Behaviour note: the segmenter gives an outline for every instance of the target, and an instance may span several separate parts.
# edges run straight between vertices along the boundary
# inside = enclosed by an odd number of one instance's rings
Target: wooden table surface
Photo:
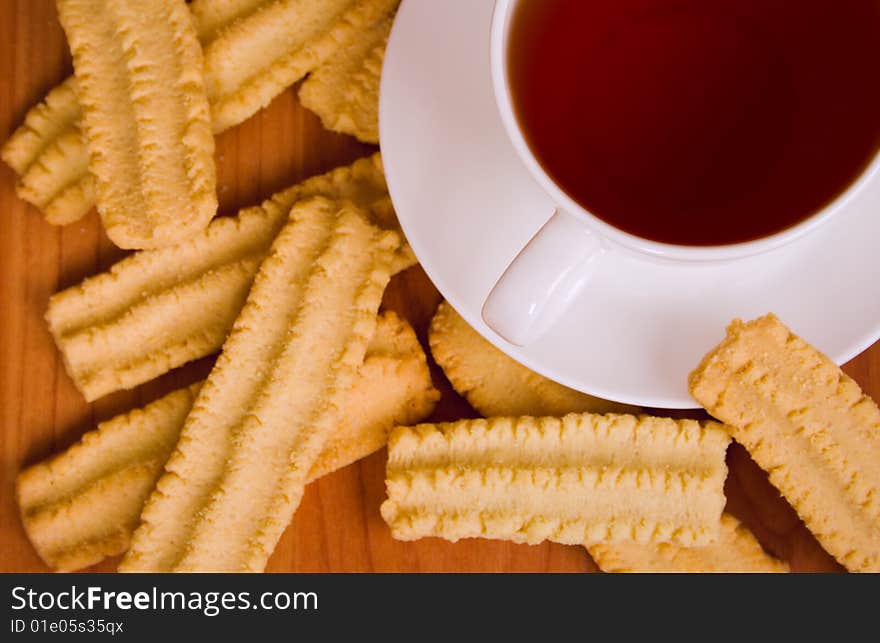
[[[0,460],[0,572],[46,570],[29,543],[19,521],[12,491],[17,471],[76,441],[82,433],[101,421],[206,375],[211,359],[187,366],[130,392],[121,392],[87,405],[66,374],[43,319],[49,295],[109,266],[125,254],[106,240],[94,211],[81,221],[63,228],[47,225],[40,213],[15,196],[15,174],[3,164],[0,170]],[[583,548],[549,544],[530,546],[475,540],[453,544],[431,539],[413,543],[394,542],[378,511],[384,496],[384,451],[310,485],[291,526],[286,531],[269,564],[269,571],[530,571],[579,572],[597,570]],[[299,106],[294,92],[289,90],[264,111],[217,139],[220,208],[225,214],[256,203],[281,188],[369,153],[373,148],[323,130],[317,118]],[[20,123],[27,109],[71,72],[70,60],[52,0],[0,0],[0,135],[5,139]],[[796,571],[827,571],[840,569],[820,547],[742,448],[734,444],[729,451],[728,509],[750,526],[768,551],[789,561]],[[424,343],[426,326],[441,297],[418,266],[395,278],[386,295],[385,305],[402,313],[412,322]],[[880,399],[880,344],[875,345],[845,368],[874,399]],[[434,368],[436,382],[444,395],[434,417],[445,420],[476,415]],[[114,571],[116,559],[95,566],[96,571]]]

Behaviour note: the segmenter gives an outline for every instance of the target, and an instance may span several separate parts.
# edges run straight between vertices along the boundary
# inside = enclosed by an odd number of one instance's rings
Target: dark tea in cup
[[[691,246],[717,246],[759,239],[791,227],[821,211],[849,188],[870,164],[880,148],[880,0],[520,0],[512,16],[508,44],[508,73],[514,110],[527,143],[549,177],[588,212],[624,231],[652,241]]]

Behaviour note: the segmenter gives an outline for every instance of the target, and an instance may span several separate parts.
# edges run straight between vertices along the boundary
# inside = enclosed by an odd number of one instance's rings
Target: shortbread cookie
[[[219,217],[193,239],[173,247],[139,252],[119,262],[108,271],[52,296],[46,317],[68,372],[81,392],[90,401],[117,390],[133,388],[187,362],[209,355],[219,350],[243,304],[260,262],[286,219],[292,205],[303,198],[319,195],[350,200],[369,212],[375,222],[384,227],[397,228],[396,220],[390,207],[379,155],[374,156],[309,180],[280,193],[258,207],[244,209],[235,217]],[[399,251],[394,270],[405,268],[415,261],[410,250]]]
[[[353,206],[317,198],[297,204],[260,268],[248,298],[182,430],[180,440],[144,510],[121,569],[129,571],[262,571],[277,541],[300,502],[308,473],[343,417],[343,407],[376,325],[376,315],[401,241],[398,234],[375,227]]]
[[[768,473],[770,480],[794,507],[825,549],[850,570],[880,572],[880,409],[831,360],[791,332],[776,316],[769,315],[747,323],[735,320],[728,329],[727,338],[711,351],[690,377],[690,392],[714,416],[726,422],[732,435]]]
[[[75,70],[77,95],[82,111],[82,128],[88,151],[88,169],[95,178],[96,205],[109,238],[122,248],[153,248],[172,245],[192,236],[206,227],[217,211],[216,176],[211,118],[203,75],[204,63],[191,16],[183,0],[154,0],[133,3],[126,0],[57,0],[59,17],[70,44]],[[65,185],[76,179],[66,176]]]
[[[94,563],[125,550],[145,499],[153,488],[197,394],[199,385],[175,391],[144,407],[118,416],[100,424],[67,450],[22,471],[16,481],[16,496],[26,533],[43,561],[54,570],[71,571]]]
[[[668,542],[683,546],[707,545],[717,540],[724,501],[723,487],[727,471],[724,459],[729,438],[719,425],[644,416],[573,414],[560,418],[501,418],[395,428],[389,440],[389,458],[386,481],[388,496],[380,511],[396,539],[409,540],[432,536],[454,541],[462,538],[481,537],[535,544],[546,540],[568,544],[632,542],[642,544]]]

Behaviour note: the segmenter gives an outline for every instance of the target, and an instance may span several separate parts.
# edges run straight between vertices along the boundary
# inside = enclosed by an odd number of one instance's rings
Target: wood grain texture
[[[131,392],[118,393],[87,405],[65,373],[42,316],[50,294],[106,267],[124,255],[104,237],[96,213],[64,229],[48,225],[40,214],[15,196],[13,171],[0,166],[0,506],[0,571],[47,571],[25,537],[13,499],[13,482],[18,470],[70,444],[95,423],[206,376],[211,359],[182,368]],[[597,570],[583,548],[548,544],[533,546],[477,540],[452,544],[432,539],[411,543],[395,542],[378,512],[384,496],[385,451],[311,484],[290,526],[269,563],[269,571],[459,571],[584,572]],[[375,149],[323,130],[317,117],[298,106],[294,87],[276,99],[270,107],[217,139],[218,185],[221,212],[231,213],[301,179],[349,162]],[[52,0],[0,0],[0,135],[4,140],[20,123],[26,110],[71,72],[68,53]],[[727,482],[728,510],[750,527],[769,552],[790,562],[794,571],[839,571],[839,566],[824,551],[742,448],[734,444],[728,452],[729,476]],[[385,305],[411,320],[425,346],[427,325],[441,297],[418,267],[396,276],[385,296]],[[880,398],[880,343],[844,368],[875,399]],[[432,420],[440,421],[476,416],[434,367],[435,379],[444,396]],[[113,571],[118,560],[107,560],[92,571]]]

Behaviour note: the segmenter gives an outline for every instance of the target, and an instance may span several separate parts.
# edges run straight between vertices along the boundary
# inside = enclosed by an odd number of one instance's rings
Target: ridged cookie
[[[144,502],[154,486],[195,398],[199,385],[177,390],[142,408],[120,415],[100,424],[67,450],[22,471],[16,479],[16,498],[26,533],[43,561],[54,570],[70,571],[96,563],[104,558],[124,551]]]
[[[775,315],[769,315],[747,323],[736,321],[729,326],[726,338],[704,358],[689,380],[691,395],[716,417],[726,422],[732,435],[768,474],[770,480],[793,506],[826,550],[851,571],[880,571],[880,409],[831,360],[790,331]]]
[[[173,247],[139,252],[114,265],[111,269],[51,297],[46,319],[63,357],[66,369],[86,399],[90,401],[117,390],[132,388],[185,363],[218,351],[244,302],[260,262],[286,219],[292,205],[301,199],[317,195],[350,200],[369,211],[374,221],[385,227],[397,228],[393,210],[389,210],[387,191],[379,155],[372,156],[304,182],[278,194],[257,207],[244,209],[235,217],[219,217],[193,239]],[[400,251],[395,269],[407,267],[413,260],[410,250]]]
[[[203,75],[204,63],[191,16],[183,0],[155,0],[133,3],[126,0],[57,0],[59,18],[66,33],[74,63],[77,95],[82,112],[82,128],[88,151],[88,170],[93,176],[97,207],[109,238],[121,248],[157,248],[181,242],[205,228],[217,210],[214,146],[210,113]],[[75,177],[65,175],[64,185],[75,183]]]
[[[631,542],[642,544],[668,542],[684,546],[704,545],[716,541],[725,500],[723,486],[727,471],[724,459],[729,438],[719,425],[644,416],[573,414],[560,418],[499,418],[397,428],[391,433],[386,481],[388,497],[380,509],[395,538],[407,541],[430,536],[453,540],[480,537],[536,544],[546,540],[568,544]]]
[[[182,430],[180,440],[144,510],[121,568],[126,571],[261,571],[299,503],[312,466],[343,416],[343,407],[376,325],[376,316],[401,240],[396,233],[375,227],[351,205],[315,198],[296,205],[259,271],[245,305]]]

